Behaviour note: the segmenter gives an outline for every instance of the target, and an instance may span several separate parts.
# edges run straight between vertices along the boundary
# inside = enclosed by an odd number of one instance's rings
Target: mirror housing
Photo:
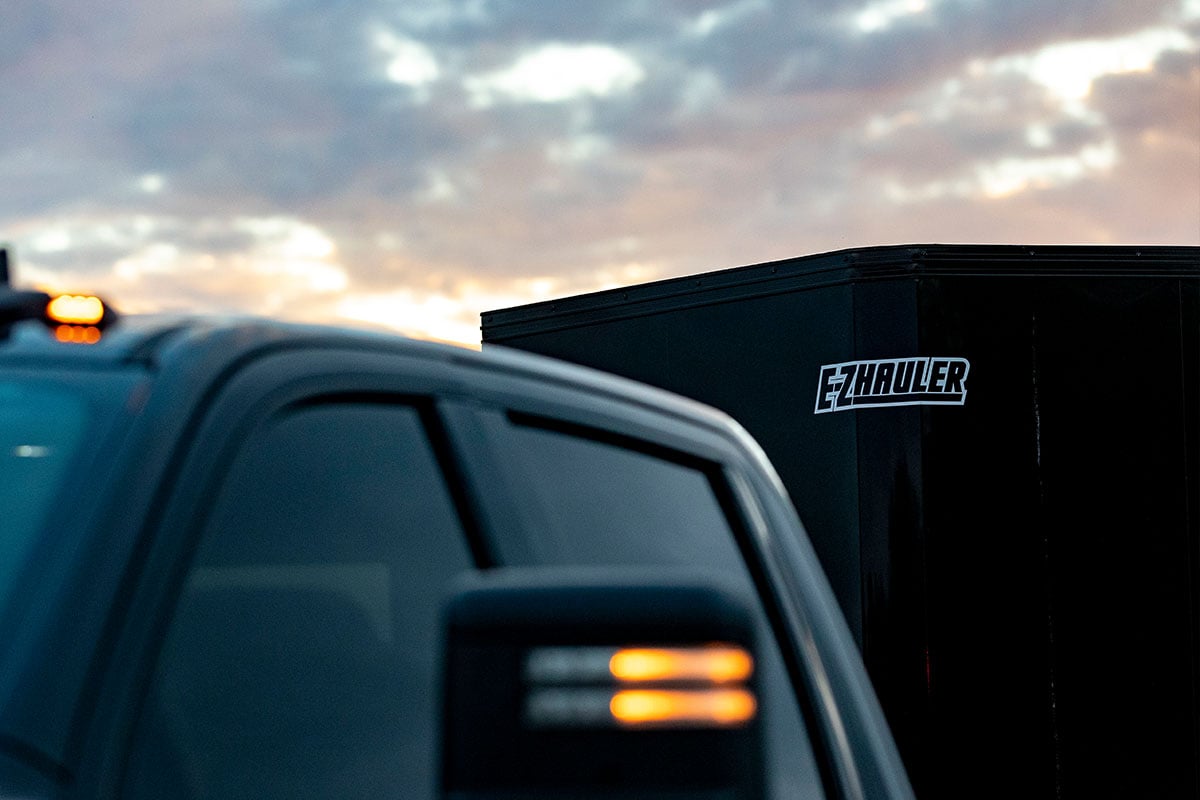
[[[546,795],[579,798],[721,798],[753,800],[763,797],[762,727],[757,688],[753,618],[740,596],[713,579],[690,576],[674,579],[625,570],[600,571],[517,569],[484,573],[455,593],[446,606],[447,646],[444,679],[442,797],[462,800]]]

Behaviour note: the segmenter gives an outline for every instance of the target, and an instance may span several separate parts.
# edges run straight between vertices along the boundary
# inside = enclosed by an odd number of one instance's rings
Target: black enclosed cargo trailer
[[[576,361],[691,395],[733,414],[763,444],[795,501],[860,645],[920,797],[1200,797],[1200,247],[1051,247],[927,245],[857,249],[752,266],[484,313],[482,340]]]

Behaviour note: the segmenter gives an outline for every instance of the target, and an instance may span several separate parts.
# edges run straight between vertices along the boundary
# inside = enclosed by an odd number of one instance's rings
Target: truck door
[[[401,397],[301,398],[269,413],[242,442],[203,518],[136,727],[120,794],[132,798],[433,797],[436,787],[439,608],[448,581],[475,564],[418,404]]]

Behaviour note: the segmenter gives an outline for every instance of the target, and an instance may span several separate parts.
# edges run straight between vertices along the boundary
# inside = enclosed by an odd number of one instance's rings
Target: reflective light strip
[[[540,685],[583,683],[607,683],[611,681],[609,663],[618,649],[613,647],[540,647],[530,651],[525,663],[525,679],[530,683]]]
[[[745,681],[752,675],[754,667],[752,656],[743,648],[721,645],[696,648],[630,648],[618,650],[608,662],[611,676],[625,683],[674,681],[695,681],[720,684]]]
[[[756,716],[757,704],[754,695],[748,690],[740,688],[689,690],[622,690],[613,695],[609,707],[612,714],[619,724],[631,727],[737,727],[749,722]]]
[[[527,696],[525,707],[525,718],[530,725],[536,728],[612,728],[615,722],[610,710],[613,694],[612,690],[591,688],[556,688],[537,689]]]

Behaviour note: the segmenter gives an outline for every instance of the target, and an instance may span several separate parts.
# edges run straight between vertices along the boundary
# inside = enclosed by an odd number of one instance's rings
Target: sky
[[[13,249],[16,281],[53,290],[102,292],[122,312],[225,312],[397,330],[410,335],[478,345],[480,312],[572,294],[849,247],[928,242],[1200,244],[1200,0],[663,0],[192,0],[174,5],[151,0],[5,0],[0,49],[0,238]]]

